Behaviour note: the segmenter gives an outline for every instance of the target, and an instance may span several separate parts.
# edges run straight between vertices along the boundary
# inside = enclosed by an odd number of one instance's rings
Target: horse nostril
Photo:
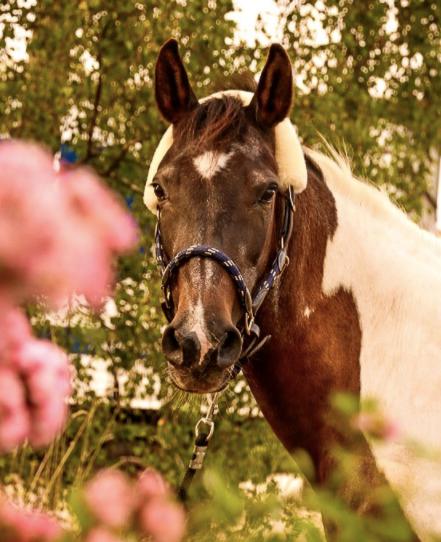
[[[164,332],[162,340],[162,349],[169,362],[174,365],[178,365],[189,366],[199,360],[200,354],[200,344],[196,334],[192,332],[182,335],[171,325],[169,325]]]
[[[194,363],[198,362],[200,357],[200,343],[197,336],[195,332],[191,332],[184,336],[181,341],[181,346],[183,357],[183,362],[184,366],[188,367]]]
[[[217,356],[217,365],[221,368],[226,368],[234,364],[237,360],[239,358],[242,347],[242,339],[239,332],[235,327],[230,327],[223,336],[219,344]]]
[[[168,325],[163,334],[162,341],[162,348],[165,355],[170,362],[174,365],[181,365],[183,361],[182,351],[180,345],[176,336],[176,330],[172,325]]]

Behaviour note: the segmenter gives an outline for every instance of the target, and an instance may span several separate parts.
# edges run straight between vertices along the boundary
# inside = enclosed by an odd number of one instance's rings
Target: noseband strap
[[[294,208],[294,193],[291,186],[284,197],[284,212],[282,226],[279,239],[277,252],[271,266],[264,279],[260,281],[253,296],[247,286],[240,270],[234,261],[219,249],[205,245],[193,245],[179,252],[169,261],[163,247],[160,229],[160,218],[159,213],[155,232],[156,254],[157,261],[162,270],[162,287],[164,300],[161,306],[169,323],[174,318],[174,305],[172,295],[172,286],[174,278],[179,268],[186,262],[194,257],[207,258],[215,261],[223,267],[233,281],[244,315],[243,329],[242,334],[250,337],[249,344],[241,351],[240,362],[236,364],[234,372],[239,372],[242,362],[250,357],[263,346],[270,336],[260,339],[260,330],[255,321],[256,314],[269,292],[288,264],[287,248],[292,234]]]
[[[195,257],[205,258],[214,260],[218,263],[225,269],[232,279],[238,294],[239,300],[245,313],[252,312],[252,300],[250,292],[238,267],[228,256],[218,249],[205,245],[193,245],[177,253],[164,269],[162,280],[162,284],[166,305],[171,309],[173,305],[170,287],[174,276],[178,269],[182,265],[188,260]]]

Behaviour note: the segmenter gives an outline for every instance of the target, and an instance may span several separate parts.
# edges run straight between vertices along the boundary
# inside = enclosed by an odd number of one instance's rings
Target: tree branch
[[[111,175],[118,167],[127,154],[128,150],[128,145],[125,145],[122,149],[121,151],[102,174],[105,177]]]
[[[98,113],[102,92],[103,81],[102,62],[102,49],[99,49],[97,57],[99,77],[95,92],[94,100],[93,105],[93,110],[89,127],[88,131],[88,135],[86,155],[83,162],[87,162],[92,156],[93,134],[97,121]],[[104,39],[111,22],[109,18],[102,30],[100,35],[99,42],[100,42]]]
[[[98,114],[98,110],[102,92],[102,79],[101,64],[99,70],[99,77],[95,93],[93,111],[89,127],[88,134],[87,149],[85,158],[83,162],[87,162],[92,156],[92,152],[93,134],[96,124]]]
[[[427,190],[423,192],[423,194],[430,205],[433,209],[435,212],[437,209],[437,203],[434,197],[433,197]]]
[[[118,181],[119,183],[127,188],[128,188],[133,192],[138,194],[143,195],[144,191],[137,186],[131,183],[123,178],[119,178]]]

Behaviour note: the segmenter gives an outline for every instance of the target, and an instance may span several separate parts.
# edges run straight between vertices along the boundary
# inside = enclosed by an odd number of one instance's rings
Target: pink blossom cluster
[[[396,439],[400,433],[397,425],[383,415],[380,411],[373,410],[371,411],[363,411],[357,414],[352,418],[351,423],[353,428],[364,433],[374,439],[386,441],[391,441]]]
[[[169,490],[161,476],[151,469],[146,470],[136,481],[132,481],[119,471],[107,469],[99,472],[84,488],[84,504],[91,519],[75,539],[84,542],[124,542],[127,538],[147,540],[151,542],[181,542],[185,533],[185,515],[182,507],[173,501]],[[5,542],[55,542],[74,539],[68,533],[64,532],[56,520],[45,513],[20,509],[0,494],[0,541]]]
[[[14,448],[26,439],[34,446],[48,445],[63,427],[67,416],[67,406],[66,399],[71,393],[71,375],[67,356],[63,351],[48,341],[35,339],[32,335],[28,321],[18,309],[0,305],[0,357],[0,451],[5,452]]]
[[[91,171],[85,168],[70,169],[61,173],[55,172],[51,155],[35,145],[14,141],[2,141],[0,145],[0,299],[14,303],[38,295],[43,295],[52,303],[58,303],[73,292],[83,293],[92,304],[97,305],[108,292],[112,279],[112,259],[115,254],[132,248],[136,242],[137,232],[133,219],[114,198]]]
[[[28,322],[18,305],[39,295],[54,307],[74,293],[82,293],[93,306],[98,306],[111,287],[112,277],[112,260],[114,255],[133,247],[137,237],[137,230],[131,217],[100,182],[92,172],[84,168],[71,169],[60,173],[55,172],[51,155],[36,145],[15,141],[1,141],[0,146],[0,452],[9,451],[27,439],[34,447],[48,444],[63,427],[67,414],[66,401],[71,391],[69,366],[65,353],[50,342],[34,339]]]
[[[122,533],[133,532],[142,538],[146,537],[153,542],[181,542],[185,531],[185,515],[182,507],[173,501],[169,490],[161,476],[155,471],[148,468],[134,483],[118,470],[103,470],[85,486],[85,501],[87,508],[93,519],[93,526],[85,538],[85,542],[123,542]]]
[[[57,521],[46,514],[40,512],[23,510],[10,503],[5,497],[0,496],[0,538],[2,542],[54,542],[60,539],[62,534],[62,530]]]

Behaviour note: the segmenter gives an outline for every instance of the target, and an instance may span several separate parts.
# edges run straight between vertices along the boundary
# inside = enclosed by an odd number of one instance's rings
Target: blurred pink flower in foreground
[[[30,432],[30,415],[26,403],[26,398],[25,389],[22,382],[16,372],[7,367],[0,366],[0,451],[7,451],[11,450],[23,442]]]
[[[152,469],[146,469],[138,478],[136,486],[136,492],[141,504],[148,499],[161,496],[165,497],[169,494],[169,490],[168,486],[161,475],[156,471]]]
[[[24,316],[17,308],[0,305],[0,451],[5,452],[14,448],[27,438],[34,447],[49,444],[63,427],[67,416],[67,400],[71,391],[71,373],[66,353],[48,341],[38,340],[32,337],[29,324]]]
[[[10,356],[11,352],[31,337],[31,328],[29,322],[20,309],[9,304],[4,303],[0,296],[0,365],[6,361]]]
[[[139,515],[139,521],[141,529],[145,534],[150,535],[155,542],[179,542],[183,537],[185,530],[185,517],[183,509],[177,504],[163,498],[155,498],[145,504],[142,508]]]
[[[112,276],[112,263],[114,255],[133,247],[137,239],[137,230],[132,218],[92,172],[82,167],[58,174],[54,171],[52,156],[36,145],[9,140],[0,142],[0,452],[9,451],[27,439],[34,447],[49,444],[63,427],[67,416],[67,400],[71,391],[68,360],[64,352],[50,342],[33,339],[27,319],[16,305],[42,295],[51,305],[57,305],[74,293],[83,294],[93,306],[98,307],[111,288]]]
[[[68,414],[68,408],[66,400],[71,395],[71,372],[67,356],[64,351],[48,341],[31,339],[23,343],[12,358],[22,375],[27,392],[27,398],[31,420],[29,439],[30,443],[36,447],[49,444],[63,428]]]
[[[138,498],[138,521],[139,527],[142,533],[151,537],[154,542],[179,542],[183,537],[185,533],[185,515],[182,506],[178,504],[171,499],[171,493],[163,478],[155,471],[151,469],[147,469],[139,477],[135,486],[135,490]]]
[[[107,529],[103,527],[95,527],[90,531],[85,539],[85,542],[123,542],[123,539],[117,536]]]
[[[129,479],[120,471],[107,469],[100,472],[85,486],[85,497],[87,505],[95,518],[101,523],[107,526],[116,528],[121,527],[127,524],[134,510],[135,500],[135,496]]]
[[[87,508],[95,521],[95,525],[86,538],[86,542],[113,542],[114,538],[108,538],[115,531],[123,527],[128,528],[155,542],[181,542],[185,532],[185,515],[182,507],[172,500],[170,492],[161,476],[153,470],[149,469],[138,478],[135,484],[120,471],[105,470],[99,473],[86,485],[84,497]]]
[[[53,169],[53,160],[49,154],[36,145],[14,141],[2,141],[0,145],[0,297],[14,302],[37,295],[43,295],[53,303],[57,303],[74,292],[83,293],[92,304],[97,305],[108,292],[112,277],[111,268],[113,254],[133,248],[137,239],[137,230],[131,217],[91,171],[81,167],[58,175]]]
[[[54,519],[43,513],[32,511],[22,510],[6,500],[3,496],[0,496],[0,530],[2,542],[54,542],[59,539],[62,533],[62,529]]]
[[[185,515],[182,507],[172,500],[172,496],[161,476],[151,469],[146,472],[147,476],[141,476],[137,481],[133,481],[120,471],[107,469],[100,472],[86,484],[83,490],[83,501],[88,513],[84,515],[85,509],[77,515],[89,518],[84,524],[79,520],[80,533],[75,534],[75,539],[84,542],[122,542],[126,540],[148,540],[152,542],[181,542],[185,533]],[[0,492],[0,542],[60,542],[69,534],[64,532],[56,520],[44,513],[21,509],[10,502]],[[148,491],[143,494],[139,493],[141,488]],[[68,535],[67,540],[73,539]]]

